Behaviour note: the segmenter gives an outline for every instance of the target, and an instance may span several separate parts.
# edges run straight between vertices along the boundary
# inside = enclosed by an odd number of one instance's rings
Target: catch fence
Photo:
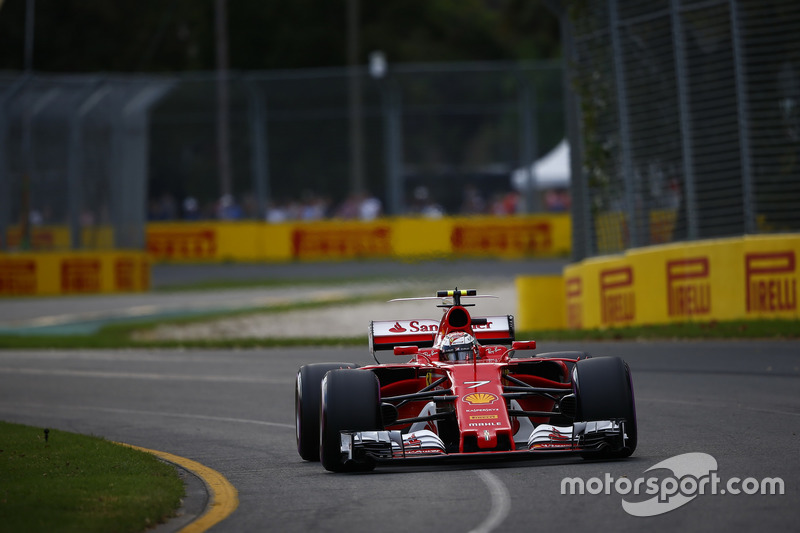
[[[563,73],[560,63],[499,63],[392,65],[374,77],[366,67],[267,72],[232,72],[222,78],[213,73],[172,76],[96,76],[0,75],[0,249],[73,249],[106,247],[143,248],[147,221],[213,219],[268,220],[371,217],[389,215],[432,215],[541,212],[549,207],[542,189],[526,185],[537,180],[530,165],[564,138]],[[512,181],[515,171],[527,174],[527,179]],[[352,209],[355,201],[362,207],[368,198],[369,210]],[[559,187],[568,187],[568,173]],[[567,209],[563,202],[552,209]]]
[[[561,3],[569,82],[573,91],[571,132],[579,174],[573,176],[573,256],[578,259],[651,244],[761,233],[795,232],[800,230],[800,87],[800,3],[776,0],[584,0]]]

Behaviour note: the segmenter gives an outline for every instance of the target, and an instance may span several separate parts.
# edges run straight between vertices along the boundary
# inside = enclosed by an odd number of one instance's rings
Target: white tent
[[[539,190],[555,188],[568,188],[571,182],[570,161],[570,150],[568,142],[565,138],[547,154],[535,162],[531,167],[536,186]],[[520,168],[513,171],[511,178],[511,183],[516,190],[526,190],[528,177],[524,168]]]

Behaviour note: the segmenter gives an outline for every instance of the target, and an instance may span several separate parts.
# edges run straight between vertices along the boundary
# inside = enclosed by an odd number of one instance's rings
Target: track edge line
[[[187,470],[202,480],[209,494],[208,502],[205,510],[196,518],[181,529],[179,533],[203,533],[232,514],[239,505],[238,491],[221,473],[196,461],[169,453],[120,442],[115,443],[154,455],[163,460],[183,468]]]

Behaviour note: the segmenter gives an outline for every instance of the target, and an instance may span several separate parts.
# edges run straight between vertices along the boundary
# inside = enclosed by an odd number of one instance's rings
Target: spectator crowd
[[[254,194],[244,194],[239,201],[232,195],[227,194],[214,201],[201,204],[195,197],[187,196],[179,203],[171,193],[165,193],[150,200],[148,208],[148,221],[188,220],[252,220],[263,219],[271,223],[332,219],[369,221],[378,218],[384,214],[383,202],[374,195],[364,192],[351,193],[336,205],[329,197],[306,191],[297,199],[285,199],[271,200],[264,208],[262,213]],[[405,215],[438,218],[448,215],[482,215],[507,216],[523,212],[525,207],[520,192],[513,190],[493,194],[487,200],[475,185],[468,185],[462,190],[460,207],[454,212],[448,213],[445,208],[432,197],[428,188],[424,186],[415,187],[406,203]],[[551,212],[568,211],[570,207],[570,196],[568,190],[550,190],[543,195],[544,210]]]

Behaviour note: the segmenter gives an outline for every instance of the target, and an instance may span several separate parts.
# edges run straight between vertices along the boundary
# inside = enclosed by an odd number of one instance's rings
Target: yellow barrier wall
[[[471,256],[511,258],[534,256],[549,256],[568,255],[571,250],[571,219],[566,213],[557,215],[536,215],[501,218],[494,217],[452,218],[453,225],[450,235],[451,254],[462,256]]]
[[[800,316],[797,287],[800,280],[797,259],[800,254],[800,234],[755,236],[665,245],[632,250],[620,256],[595,258],[567,266],[564,271],[564,325],[570,328],[599,328],[676,322],[768,318],[796,319]]]
[[[518,310],[516,314],[516,329],[521,330],[540,330],[563,329],[565,312],[563,295],[564,287],[562,276],[518,276],[515,282],[518,300]]]
[[[393,253],[393,245],[392,240],[394,232],[393,225],[387,221],[358,222],[354,221],[338,221],[334,220],[302,223],[290,225],[290,248],[288,257],[292,259],[317,261],[324,260],[342,260],[368,258],[382,258],[391,257]]]
[[[410,258],[430,256],[435,257],[447,257],[452,253],[451,234],[453,230],[453,220],[449,218],[434,219],[416,218],[398,218],[392,220],[392,255],[401,258]]]
[[[268,225],[255,222],[166,222],[147,224],[147,251],[154,260],[173,262],[268,261],[283,261],[291,258],[291,226],[287,224]]]
[[[146,248],[154,260],[169,262],[189,262],[323,260],[341,260],[369,258],[482,257],[515,258],[535,256],[547,257],[568,255],[571,251],[571,221],[568,214],[549,214],[505,217],[446,217],[437,219],[402,217],[381,219],[369,222],[334,220],[272,224],[250,221],[157,222],[146,224]],[[66,251],[70,249],[69,227],[64,226],[38,226],[31,229],[30,251]],[[102,250],[113,248],[113,228],[104,226],[81,229],[81,245],[83,249]],[[6,243],[9,249],[21,249],[22,235],[20,227],[12,227],[7,230]]]
[[[260,222],[185,222],[151,223],[147,225],[147,248],[153,259],[161,261],[236,261],[341,260],[371,258],[393,258],[410,259],[428,257],[454,257],[471,256],[512,258],[532,256],[567,256],[571,249],[571,222],[568,214],[507,217],[451,217],[436,219],[397,217],[367,222],[334,220],[272,224]]]
[[[30,231],[30,242],[27,247],[32,251],[56,251],[69,250],[71,247],[69,226],[33,226]],[[92,226],[81,229],[81,248],[98,250],[105,249],[112,249],[114,245],[113,240],[113,228],[109,226]],[[21,249],[23,240],[22,229],[18,226],[8,227],[6,234],[6,246],[10,249]]]
[[[0,296],[56,295],[65,294],[127,292],[138,292],[150,290],[150,261],[147,253],[134,251],[114,251],[116,252],[20,253],[0,255]]]

